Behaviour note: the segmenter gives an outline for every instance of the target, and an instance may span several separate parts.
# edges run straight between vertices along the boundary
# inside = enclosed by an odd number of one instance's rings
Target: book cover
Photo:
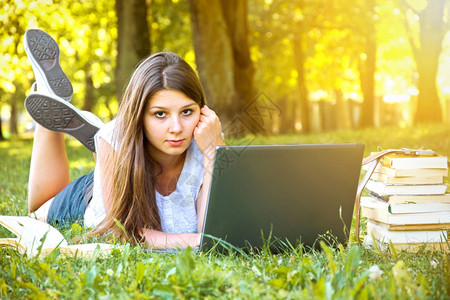
[[[391,225],[423,224],[429,224],[450,223],[450,212],[438,212],[418,213],[396,214],[389,213],[386,209],[382,209],[364,206],[361,206],[361,215],[366,218]]]
[[[0,239],[0,246],[5,247],[12,247],[16,249],[21,253],[25,253],[29,256],[45,256],[52,252],[54,249],[59,248],[61,254],[74,257],[88,257],[94,253],[97,249],[103,254],[108,254],[114,247],[114,245],[102,243],[91,243],[85,244],[69,245],[62,235],[57,229],[46,223],[36,219],[26,216],[0,216],[0,224],[17,236],[16,238],[4,238]]]
[[[449,193],[438,195],[389,195],[381,196],[374,193],[370,193],[374,196],[383,200],[384,201],[391,203],[415,203],[419,204],[426,203],[450,203],[450,195]]]
[[[371,179],[385,183],[390,184],[403,184],[410,185],[417,184],[415,185],[426,184],[442,184],[443,182],[443,176],[420,176],[422,177],[416,176],[392,176],[380,173],[373,173],[371,177]]]
[[[425,224],[413,224],[395,225],[379,222],[373,219],[370,219],[369,221],[378,225],[386,229],[386,230],[395,231],[426,231],[449,230],[450,228],[450,223]]]
[[[448,168],[436,169],[425,168],[419,169],[397,169],[384,166],[382,164],[378,164],[374,172],[390,176],[403,177],[424,177],[441,176],[445,177],[448,176]]]
[[[432,169],[443,169],[447,168],[447,157],[435,155],[425,155],[415,156],[400,154],[391,154],[384,156],[381,160],[382,165],[392,168],[399,169],[419,169],[423,168]]]
[[[371,235],[365,235],[363,242],[363,246],[366,248],[374,248],[375,243],[379,249],[384,252],[388,252],[392,246],[396,251],[405,251],[414,253],[422,249],[429,250],[433,250],[445,252],[450,253],[450,242],[432,243],[388,243],[382,242],[378,240],[374,240]]]
[[[374,223],[369,221],[367,224],[367,235],[373,235],[374,238],[382,242],[389,243],[399,244],[414,243],[438,243],[448,241],[447,230],[425,231],[390,231],[385,228]]]
[[[399,214],[418,213],[441,212],[448,212],[450,215],[450,203],[421,203],[417,204],[413,203],[390,203],[382,200],[373,196],[366,197],[361,197],[361,206],[377,209],[384,210],[392,214]]]
[[[367,183],[365,187],[368,190],[376,194],[381,196],[392,195],[423,195],[444,194],[447,188],[447,184],[443,183],[444,184],[416,185],[390,184],[388,184],[370,179]]]

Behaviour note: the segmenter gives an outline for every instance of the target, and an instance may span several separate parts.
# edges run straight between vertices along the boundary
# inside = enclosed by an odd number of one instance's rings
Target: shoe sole
[[[92,124],[81,115],[77,111],[71,104],[65,101],[56,99],[45,95],[33,94],[27,97],[25,101],[25,107],[33,119],[42,126],[52,131],[62,132],[71,135],[79,141],[92,152],[95,152],[94,136],[100,128]]]
[[[71,83],[59,64],[60,52],[58,45],[52,37],[43,31],[34,29],[26,31],[24,41],[25,50],[28,57],[32,62],[33,69],[37,77],[42,77],[48,89],[56,95],[68,101],[72,98],[73,92],[73,88]],[[34,70],[36,66],[38,70]]]

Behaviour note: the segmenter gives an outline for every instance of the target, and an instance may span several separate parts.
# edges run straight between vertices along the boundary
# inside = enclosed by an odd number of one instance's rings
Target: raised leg
[[[70,182],[68,161],[65,146],[63,133],[51,131],[38,124],[36,126],[31,159],[29,181],[28,185],[29,189],[28,194],[29,212],[33,212],[36,210],[62,190]]]
[[[79,141],[91,151],[95,153],[95,146],[94,137],[97,132],[104,124],[98,117],[91,113],[86,111],[81,111],[63,99],[55,96],[39,94],[40,93],[32,93],[25,99],[25,108],[33,119],[39,124],[45,128],[52,131],[67,133],[75,138]]]

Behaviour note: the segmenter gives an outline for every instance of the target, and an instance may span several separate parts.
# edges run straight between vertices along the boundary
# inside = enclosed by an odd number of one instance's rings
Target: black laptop
[[[364,145],[357,143],[343,144],[270,145],[228,146],[220,146],[216,150],[212,181],[209,192],[200,251],[206,251],[212,247],[242,249],[269,247],[274,250],[301,245],[308,247],[318,246],[317,239],[327,239],[332,242],[346,243],[348,239],[363,155]]]

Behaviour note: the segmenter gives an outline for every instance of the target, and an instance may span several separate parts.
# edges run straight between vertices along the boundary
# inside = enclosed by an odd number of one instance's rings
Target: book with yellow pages
[[[22,254],[26,253],[29,256],[45,256],[49,254],[58,247],[61,255],[73,257],[91,257],[93,253],[98,251],[102,254],[109,254],[114,247],[112,244],[100,243],[94,243],[69,245],[61,233],[54,227],[46,223],[28,216],[3,216],[0,216],[0,224],[16,236],[15,238],[0,238],[0,246],[5,247],[11,247],[16,249]]]
[[[385,242],[374,239],[371,235],[365,235],[363,242],[363,246],[366,248],[375,248],[375,244],[381,251],[386,252],[393,248],[397,251],[416,252],[423,249],[426,250],[440,251],[448,253],[450,252],[450,241],[438,242],[433,242],[411,243],[399,243]]]
[[[372,195],[384,201],[392,204],[397,203],[411,203],[416,204],[437,203],[450,203],[450,193],[434,195],[388,195],[382,196],[372,193]]]
[[[436,168],[431,168],[409,169],[399,169],[387,167],[382,165],[383,164],[378,164],[374,172],[382,174],[389,176],[402,177],[428,177],[441,176],[445,177],[448,176],[448,168],[444,168],[440,169]]]
[[[414,244],[419,243],[435,243],[446,242],[448,239],[447,230],[425,230],[403,231],[395,231],[389,230],[382,226],[376,223],[369,220],[367,224],[367,234],[372,236],[376,239],[383,242],[390,243],[403,244],[410,243]]]
[[[390,184],[403,184],[407,185],[418,184],[418,185],[423,184],[440,184],[444,182],[443,180],[443,176],[392,176],[384,174],[378,173],[373,173],[371,177],[371,179],[385,183]]]
[[[384,156],[381,160],[381,164],[387,167],[398,169],[419,169],[423,168],[430,169],[443,169],[447,168],[447,157],[443,156],[435,155],[424,155],[414,156],[402,154],[391,154]]]
[[[370,179],[367,183],[365,187],[368,190],[380,196],[397,195],[434,195],[445,194],[447,187],[447,183],[437,184],[412,184],[408,185],[404,184],[390,184]]]
[[[376,197],[372,196],[365,197],[361,197],[361,206],[377,209],[381,211],[384,210],[392,214],[399,214],[418,213],[447,212],[450,216],[450,203],[392,203],[386,202]]]
[[[373,203],[369,203],[363,199],[361,201],[361,214],[363,217],[387,224],[393,225],[432,224],[446,223],[450,223],[450,211],[441,211],[413,213],[393,213],[389,212],[388,208],[382,205],[377,205]]]
[[[368,221],[384,228],[387,230],[394,231],[425,231],[450,230],[450,223],[446,223],[424,224],[409,224],[395,225],[379,222],[373,219],[369,219]]]

